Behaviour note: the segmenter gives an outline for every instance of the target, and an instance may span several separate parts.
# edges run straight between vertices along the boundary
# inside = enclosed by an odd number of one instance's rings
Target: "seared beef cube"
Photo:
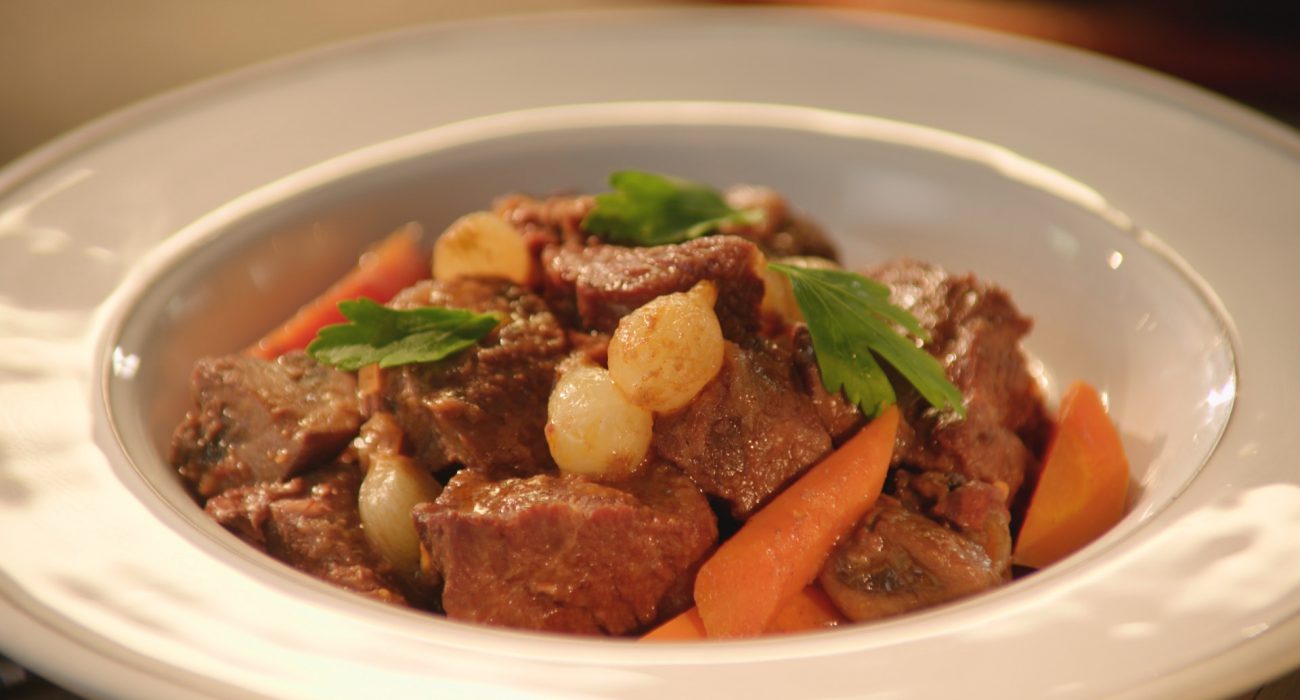
[[[982,548],[989,557],[991,570],[1007,581],[1011,576],[1011,563],[1012,541],[1010,533],[1011,516],[1005,495],[997,488],[983,482],[969,482],[950,491],[947,498],[934,506],[933,513],[956,528],[959,533]]]
[[[764,214],[762,221],[754,224],[728,225],[723,232],[749,239],[771,257],[798,256],[814,256],[838,261],[838,251],[829,236],[815,223],[791,209],[783,196],[768,187],[741,185],[726,189],[724,197],[729,205],[737,209],[760,209]],[[585,245],[591,242],[593,237],[582,229],[581,223],[595,204],[595,197],[588,195],[560,195],[539,199],[518,193],[499,198],[494,204],[494,211],[522,232],[526,240],[535,246],[543,242]]]
[[[356,464],[339,462],[282,483],[263,483],[230,489],[208,500],[205,510],[212,518],[245,541],[288,565],[331,583],[385,602],[406,603],[406,597],[398,591],[394,577],[366,540],[360,525],[357,503],[361,474]]]
[[[884,496],[856,528],[837,545],[823,568],[819,581],[828,596],[845,616],[855,621],[866,621],[895,615],[957,599],[1003,583],[1003,576],[995,569],[983,548],[943,525],[905,508],[897,500]]]
[[[570,246],[548,246],[542,254],[546,295],[560,309],[575,313],[584,328],[611,333],[622,317],[658,296],[688,290],[701,280],[712,280],[717,284],[719,296],[715,307],[724,335],[731,339],[741,339],[757,330],[764,285],[760,272],[761,254],[753,243],[735,236],[711,236],[680,244],[649,247],[627,247],[611,245]]]
[[[647,465],[641,474],[626,482],[600,484],[575,475],[548,475],[492,481],[473,471],[459,471],[436,502],[415,507],[416,524],[430,563],[444,578],[443,607],[450,618],[533,630],[616,635],[637,631],[689,608],[695,571],[717,539],[716,521],[706,499],[687,478],[667,465]]]
[[[830,450],[831,440],[818,415],[815,405],[794,375],[796,370],[789,353],[772,342],[758,341],[746,349],[727,342],[722,367],[717,376],[681,411],[656,418],[653,443],[655,453],[677,465],[707,493],[728,501],[735,516],[744,518],[787,483]]]
[[[382,411],[374,411],[360,428],[358,435],[352,444],[356,456],[365,471],[368,471],[374,459],[395,456],[402,456],[408,453],[406,437],[396,419],[392,414]]]
[[[450,282],[422,282],[400,293],[390,304],[397,308],[440,306],[503,314],[504,322],[472,348],[437,363],[414,364],[380,370],[369,390],[379,392],[381,406],[393,413],[412,444],[417,458],[433,471],[453,463],[505,474],[531,474],[554,469],[543,434],[548,400],[558,362],[568,353],[566,333],[540,298],[510,283],[496,280],[463,279]]]
[[[910,510],[924,514],[954,529],[969,540],[982,547],[989,557],[991,570],[998,573],[1005,579],[1010,579],[1011,552],[1010,515],[1006,495],[997,487],[983,482],[967,480],[959,474],[934,472],[913,472],[907,469],[899,469],[894,472],[892,488],[897,498]]]
[[[494,211],[521,232],[530,250],[537,254],[544,245],[565,242],[576,245],[584,245],[589,237],[581,228],[582,221],[595,203],[595,198],[589,195],[557,196],[540,199],[518,194],[500,197],[494,204]]]
[[[608,352],[611,334],[594,331],[585,332],[573,330],[568,332],[569,345],[575,354],[581,354],[595,364],[606,367],[608,363]]]
[[[764,212],[763,220],[756,224],[727,227],[726,232],[753,240],[769,257],[810,256],[838,261],[838,253],[832,241],[819,226],[812,221],[792,211],[783,196],[770,188],[758,186],[740,185],[728,189],[725,193],[726,202],[735,209],[758,209]]]
[[[958,421],[936,415],[913,391],[900,392],[899,403],[903,416],[893,460],[925,469],[942,472],[954,471],[971,480],[978,480],[995,485],[1011,500],[1029,475],[1036,471],[1037,457],[1018,435],[991,416],[992,410],[987,404],[968,402],[966,420]]]
[[[1021,315],[1005,292],[968,276],[952,277],[934,265],[903,260],[892,262],[868,274],[891,287],[891,301],[910,311],[933,336],[924,348],[943,363],[948,377],[963,394],[967,413],[964,420],[931,409],[914,390],[906,386],[899,391],[899,403],[904,419],[894,461],[933,471],[958,473],[969,479],[997,485],[1008,498],[1013,497],[1036,462],[1034,449],[1048,424],[1037,385],[1028,371],[1019,343],[1032,326],[1031,320]]]
[[[806,393],[811,399],[820,421],[836,445],[852,436],[864,422],[864,417],[860,409],[846,399],[842,391],[831,393],[826,390],[814,353],[810,333],[805,325],[797,324],[789,329],[790,343],[796,367]]]
[[[195,404],[173,435],[170,461],[204,499],[234,487],[283,480],[311,466],[331,460],[357,432],[361,420],[354,376],[320,365],[302,352],[293,352],[271,361],[237,355],[202,359],[197,363],[191,380]]]

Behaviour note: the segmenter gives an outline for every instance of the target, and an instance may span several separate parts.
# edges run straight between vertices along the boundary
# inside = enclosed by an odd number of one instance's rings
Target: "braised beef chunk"
[[[717,540],[716,521],[705,498],[688,479],[667,465],[655,465],[627,483],[599,484],[575,475],[548,475],[492,481],[477,472],[461,470],[436,502],[416,506],[415,521],[430,563],[444,577],[443,605],[448,617],[516,628],[589,634],[623,634],[639,630],[689,607],[695,569]]]
[[[740,185],[721,194],[732,208],[759,211],[684,243],[642,247],[614,245],[583,227],[598,197],[508,195],[493,202],[493,212],[520,232],[531,263],[523,284],[485,278],[417,282],[387,302],[394,309],[446,307],[493,313],[501,322],[477,343],[438,362],[364,368],[353,374],[322,367],[300,351],[271,362],[236,355],[202,360],[193,373],[194,406],[173,435],[170,458],[212,518],[243,540],[291,566],[351,591],[461,620],[531,630],[596,635],[636,635],[691,607],[698,568],[725,537],[860,429],[868,418],[839,391],[827,391],[807,326],[788,285],[775,290],[764,308],[766,261],[840,270],[836,246],[773,189]],[[889,286],[893,302],[914,314],[930,336],[924,345],[962,394],[965,415],[933,409],[892,366],[883,370],[895,388],[902,418],[882,496],[827,557],[818,580],[834,605],[853,621],[888,617],[970,595],[1011,579],[1012,517],[1028,490],[1051,425],[1019,344],[1031,326],[1002,289],[919,262],[899,259],[866,273]],[[612,336],[625,316],[661,296],[688,291],[706,279],[718,293],[713,307],[724,336],[721,369],[686,404],[665,412],[620,405],[641,397],[562,394],[555,400],[589,406],[574,434],[609,428],[599,409],[628,409],[640,426],[653,425],[631,462],[615,459],[602,476],[570,474],[557,468],[546,439],[548,408],[559,368],[569,358],[606,372]],[[682,383],[656,364],[646,380]],[[569,428],[557,415],[552,438]],[[618,467],[639,465],[631,477]]]
[[[823,569],[821,581],[831,599],[852,620],[868,620],[907,612],[973,594],[1009,579],[1011,545],[1009,503],[1036,460],[1031,446],[1047,425],[1037,386],[1029,373],[1019,343],[1032,323],[1018,312],[1005,292],[968,276],[955,277],[932,265],[901,259],[878,268],[868,274],[891,287],[891,301],[910,311],[932,337],[924,348],[943,363],[949,379],[963,392],[966,419],[935,411],[908,385],[896,382],[902,419],[894,455],[895,468],[880,503],[837,548]]]
[[[788,334],[794,360],[804,388],[812,401],[818,417],[834,443],[838,444],[852,435],[864,422],[864,416],[858,407],[847,400],[842,392],[831,393],[826,390],[815,356],[809,331],[802,323],[789,328]]]
[[[770,257],[809,256],[824,258],[834,261],[838,261],[838,252],[831,240],[820,227],[810,220],[792,211],[784,197],[770,188],[740,184],[725,191],[726,202],[735,209],[757,209],[765,212],[762,221],[758,224],[732,227],[727,232],[750,239],[755,243]]]
[[[208,500],[204,510],[218,522],[245,541],[279,560],[320,579],[385,602],[403,604],[408,600],[399,590],[391,573],[370,547],[361,529],[356,497],[362,476],[356,464],[337,462],[282,483],[259,483],[230,489]]]
[[[494,202],[494,211],[522,233],[530,249],[536,254],[546,244],[566,243],[584,246],[589,236],[581,228],[581,222],[595,204],[595,198],[589,195],[555,196],[540,199],[520,194],[512,194],[500,198]]]
[[[464,279],[450,282],[422,282],[402,292],[390,304],[398,309],[432,305],[501,313],[506,320],[475,347],[439,363],[406,365],[382,370],[366,386],[381,397],[377,403],[394,414],[414,449],[415,456],[430,469],[439,469],[453,463],[488,471],[525,475],[554,469],[543,433],[546,417],[546,407],[558,362],[568,353],[566,334],[540,297],[504,281]]]
[[[1010,576],[1010,559],[1012,544],[1010,533],[1010,515],[1006,495],[997,487],[980,481],[969,481],[957,473],[917,472],[907,469],[898,469],[893,473],[889,490],[910,510],[921,513],[948,527],[981,547],[989,557],[991,570],[1008,580]]]
[[[1006,580],[1011,579],[1011,556],[1013,543],[1010,532],[1011,515],[1005,495],[997,488],[982,482],[971,482],[957,487],[950,492],[947,498],[933,508],[934,515],[951,524],[962,535],[982,548],[989,557],[991,570]]]
[[[759,271],[761,255],[753,243],[735,236],[711,236],[680,244],[640,248],[609,245],[569,246],[548,246],[542,254],[545,295],[561,313],[576,314],[575,319],[585,328],[611,333],[622,317],[658,296],[688,290],[698,282],[707,279],[717,283],[719,294],[716,310],[725,336],[731,339],[743,338],[757,330],[764,287]]]
[[[1005,291],[983,283],[971,276],[951,276],[936,266],[909,260],[894,261],[867,273],[891,287],[891,300],[912,313],[933,337],[925,349],[943,362],[949,378],[963,394],[967,413],[963,421],[930,409],[911,386],[901,387],[898,398],[904,419],[894,460],[926,470],[958,473],[968,479],[998,485],[1008,498],[1017,491],[1036,460],[1031,447],[1048,425],[1037,386],[1027,368],[1019,343],[1033,323],[1019,313]]]
[[[745,348],[727,342],[722,368],[714,379],[681,411],[656,418],[653,443],[656,453],[683,469],[705,492],[728,501],[735,516],[746,517],[795,476],[830,450],[831,438],[819,418],[815,404],[794,375],[796,371],[789,352],[774,343],[760,340]]]
[[[1004,578],[994,567],[983,548],[940,523],[905,508],[895,499],[884,496],[851,534],[839,543],[825,565],[819,578],[822,588],[838,609],[853,621],[864,621],[891,616],[957,599],[998,585]]]
[[[408,452],[406,437],[396,419],[392,414],[382,411],[374,411],[361,427],[358,434],[352,445],[357,458],[367,472],[373,459],[404,455]]]
[[[765,214],[758,224],[730,226],[724,232],[749,239],[771,257],[812,256],[838,261],[838,252],[830,237],[816,224],[793,210],[782,195],[767,187],[741,185],[726,189],[724,197],[729,205],[737,209],[759,209]],[[595,204],[595,197],[588,195],[558,195],[539,199],[527,195],[513,194],[496,199],[493,208],[495,212],[516,227],[535,250],[545,243],[567,243],[582,246],[592,242],[590,236],[580,224]]]
[[[203,499],[234,487],[284,480],[312,465],[328,461],[338,454],[356,433],[361,421],[354,376],[319,365],[302,352],[293,352],[271,361],[237,355],[201,359],[192,374],[192,391],[195,403],[173,436],[169,459]]]

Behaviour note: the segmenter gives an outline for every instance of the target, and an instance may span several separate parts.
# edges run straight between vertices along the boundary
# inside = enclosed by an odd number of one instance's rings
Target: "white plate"
[[[1284,128],[1194,89],[1117,64],[1040,44],[898,20],[793,12],[674,11],[533,18],[421,29],[309,54],[179,92],[86,127],[0,172],[0,635],[2,651],[76,690],[113,697],[421,697],[433,695],[749,696],[989,697],[1218,696],[1300,664],[1300,490],[1296,353],[1300,204],[1300,140]],[[1136,462],[1138,489],[1131,515],[1105,539],[1049,571],[962,604],[892,622],[812,636],[691,647],[550,638],[459,625],[369,604],[264,563],[196,514],[151,452],[167,419],[154,396],[182,391],[158,348],[177,354],[240,345],[252,331],[220,315],[241,274],[255,293],[278,292],[247,311],[273,319],[330,276],[358,241],[393,219],[445,217],[454,199],[473,209],[492,191],[565,183],[585,187],[620,158],[720,181],[763,178],[839,230],[855,256],[914,252],[1005,281],[1040,322],[1033,348],[1063,380],[1098,371]],[[283,241],[310,241],[323,263],[286,278]],[[505,182],[473,168],[486,160],[532,165]],[[444,187],[425,204],[405,185],[418,175]],[[370,189],[383,173],[395,176],[392,192]],[[243,253],[257,253],[266,265],[236,265]],[[212,324],[199,333],[193,321],[214,308]]]

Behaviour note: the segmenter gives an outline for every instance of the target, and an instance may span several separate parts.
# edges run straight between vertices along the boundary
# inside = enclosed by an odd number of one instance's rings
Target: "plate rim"
[[[487,28],[534,21],[534,15],[437,23],[376,34],[307,50],[240,69],[139,102],[99,118],[15,160],[0,171],[0,199],[27,180],[57,166],[60,162],[103,140],[111,140],[115,134],[142,128],[149,119],[165,116],[167,110],[228,87],[329,56],[336,56],[404,36],[412,36],[466,27]],[[1155,84],[1174,93],[1176,104],[1199,113],[1217,112],[1216,120],[1240,133],[1241,129],[1233,123],[1244,120],[1251,135],[1282,147],[1290,157],[1300,162],[1300,135],[1250,110],[1195,86],[1171,83],[1172,79],[1138,68],[1156,78]],[[936,29],[933,22],[892,17],[872,27],[892,31],[903,25],[904,35],[922,26],[928,36],[955,34],[978,37],[979,43],[994,42],[997,51],[1005,50],[1008,42],[1032,47],[1032,51],[1068,57],[1072,61],[1081,60],[1084,68],[1092,61],[1103,70],[1133,77],[1134,67],[1078,50],[986,31],[943,25]],[[807,15],[823,17],[827,12],[765,8],[728,9],[714,8],[676,9],[664,10],[604,10],[543,14],[548,19],[561,15],[601,20],[612,15],[652,14],[658,17],[671,14],[690,15],[698,13],[735,15],[738,11],[768,16]],[[1285,622],[1291,628],[1297,628],[1294,615]],[[0,585],[7,579],[0,573]],[[1188,106],[1187,99],[1199,103]],[[1162,684],[1158,678],[1152,686]]]
[[[396,29],[383,30],[307,48],[240,66],[150,95],[105,112],[0,165],[0,199],[27,180],[72,155],[120,132],[138,128],[142,121],[215,92],[291,68],[407,37],[446,31],[473,31],[541,21],[580,22],[645,15],[657,18],[675,14],[703,17],[714,15],[783,18],[820,18],[836,16],[874,28],[943,38],[1043,56],[1078,71],[1084,78],[1102,73],[1118,78],[1126,90],[1139,83],[1178,105],[1196,107],[1196,111],[1285,149],[1300,161],[1300,132],[1270,115],[1201,86],[1161,71],[1088,50],[1030,37],[943,20],[917,17],[878,10],[751,5],[727,7],[598,8],[567,10],[535,10],[512,15],[426,22]]]

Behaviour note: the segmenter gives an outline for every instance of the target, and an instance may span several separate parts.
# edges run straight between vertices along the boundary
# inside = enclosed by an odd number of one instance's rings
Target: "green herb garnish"
[[[869,416],[877,415],[885,406],[896,402],[895,392],[876,358],[884,360],[917,389],[932,406],[941,409],[951,409],[964,416],[961,392],[947,379],[944,369],[936,359],[918,347],[907,334],[923,341],[929,341],[928,335],[911,314],[888,301],[889,287],[860,275],[841,270],[809,269],[770,262],[769,267],[786,275],[791,282],[796,302],[805,318],[824,385],[831,394],[843,390],[847,398]],[[897,331],[898,325],[905,329],[906,334]]]
[[[319,362],[352,372],[373,363],[385,368],[406,364],[438,361],[472,346],[494,329],[501,320],[495,315],[437,307],[426,307],[401,310],[391,309],[368,299],[339,302],[338,308],[349,322],[323,327],[307,348],[307,352]]]
[[[609,182],[614,191],[596,196],[596,204],[583,220],[582,229],[601,236],[611,243],[633,246],[653,246],[684,242],[716,232],[727,224],[761,224],[764,214],[758,209],[738,210],[729,206],[720,194],[708,186],[678,178],[640,171],[619,171],[610,176]]]

